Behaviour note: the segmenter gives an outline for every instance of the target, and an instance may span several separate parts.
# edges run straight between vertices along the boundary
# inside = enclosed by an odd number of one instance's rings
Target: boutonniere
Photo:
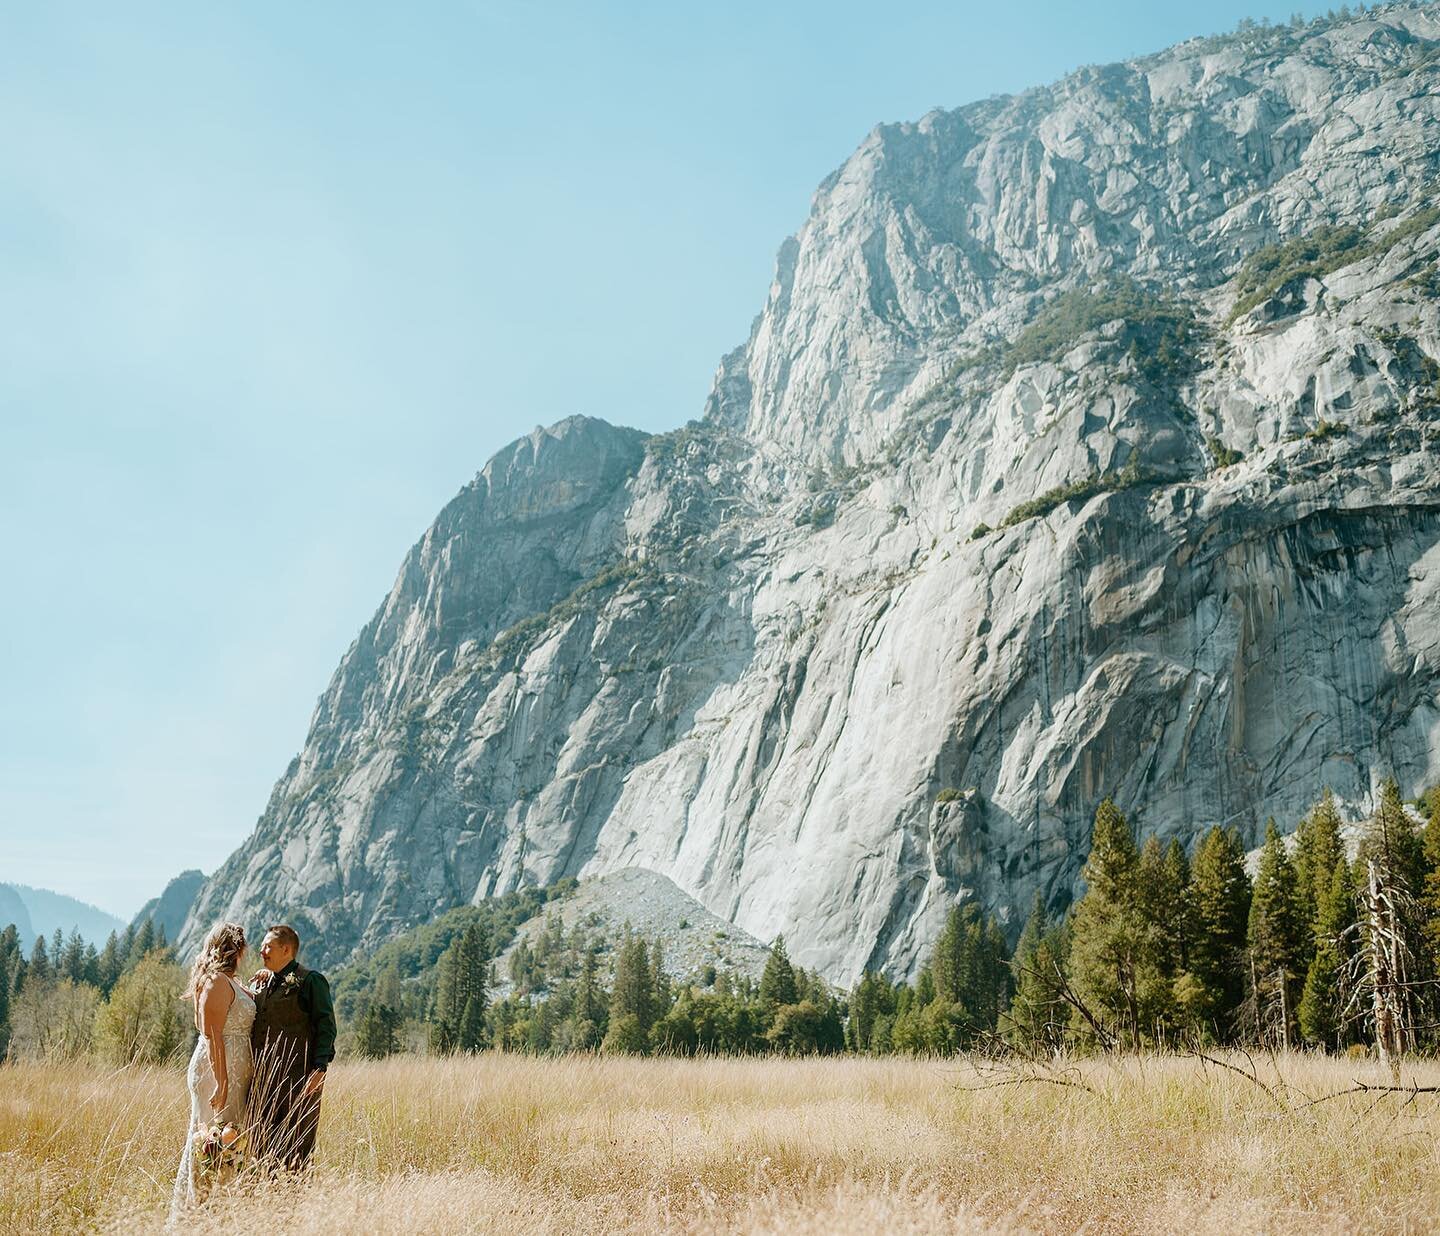
[[[281,985],[282,992],[289,992],[299,987],[300,983],[298,975],[292,971],[285,979]]]

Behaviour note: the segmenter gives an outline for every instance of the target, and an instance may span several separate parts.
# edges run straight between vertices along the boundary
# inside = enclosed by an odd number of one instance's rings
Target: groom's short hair
[[[267,931],[285,944],[298,955],[300,947],[300,938],[294,928],[286,924],[271,925]]]

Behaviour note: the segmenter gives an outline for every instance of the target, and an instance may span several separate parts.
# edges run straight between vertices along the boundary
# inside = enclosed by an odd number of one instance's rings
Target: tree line
[[[37,936],[27,958],[14,923],[0,930],[0,1058],[62,1060],[94,1053],[115,1064],[174,1059],[190,1047],[191,1031],[179,998],[186,981],[160,926],[151,919],[110,935],[99,950],[76,931]]]
[[[953,1051],[970,1047],[994,1028],[1010,996],[1011,980],[1003,932],[998,922],[968,905],[953,909],[929,963],[913,987],[868,974],[852,996],[790,960],[783,935],[772,943],[759,977],[709,965],[685,979],[675,978],[666,967],[663,942],[625,928],[617,938],[606,938],[594,917],[567,930],[558,914],[549,914],[540,930],[509,950],[503,984],[497,959],[515,932],[491,936],[472,906],[429,968],[404,977],[400,957],[392,956],[358,983],[347,973],[336,977],[337,1003],[357,1053],[375,1058],[406,1050],[452,1053],[495,1049],[534,1053],[598,1050],[630,1054],[830,1054],[851,1051]]]
[[[758,982],[744,973],[704,971],[680,980],[666,971],[662,942],[627,931],[611,941],[585,923],[566,931],[557,915],[509,951],[504,985],[495,960],[515,937],[515,914],[494,932],[476,917],[452,931],[428,971],[404,977],[393,963],[369,980],[370,996],[355,1005],[356,1048],[369,1056],[409,1049],[445,1052],[498,1049],[542,1053],[594,1049],[632,1053],[949,1053],[980,1049],[1043,1052],[1214,1044],[1342,1050],[1374,1043],[1388,1055],[1440,1048],[1440,827],[1420,828],[1390,780],[1350,860],[1338,808],[1327,790],[1286,842],[1272,819],[1252,877],[1238,830],[1213,827],[1191,849],[1150,836],[1141,844],[1125,815],[1107,798],[1096,810],[1082,896],[1063,917],[1053,917],[1038,897],[1012,954],[1001,925],[970,902],[956,906],[913,982],[896,982],[870,971],[847,993],[791,962],[782,937],[774,942]],[[1416,801],[1422,815],[1440,817],[1439,787]]]
[[[1301,821],[1288,848],[1272,818],[1252,879],[1238,833],[1214,826],[1189,855],[1176,840],[1163,847],[1153,835],[1140,847],[1124,814],[1107,798],[1097,810],[1084,879],[1087,890],[1066,919],[1053,922],[1038,900],[1013,955],[1015,994],[1003,1020],[1010,1043],[1029,1049],[1168,1047],[1192,1042],[1344,1050],[1372,1042],[1383,1057],[1440,1046],[1440,789],[1432,789],[1416,803],[1429,822],[1420,828],[1392,779],[1382,787],[1378,808],[1365,824],[1353,862],[1347,855],[1339,812],[1329,791]]]
[[[1350,858],[1337,805],[1327,790],[1286,841],[1272,819],[1252,877],[1238,831],[1213,826],[1188,850],[1176,840],[1139,839],[1123,812],[1108,798],[1097,807],[1079,901],[1057,919],[1038,896],[1012,954],[1001,923],[969,902],[952,907],[933,949],[910,983],[869,971],[847,992],[791,961],[783,937],[774,940],[759,977],[710,965],[682,978],[666,966],[663,942],[629,930],[608,937],[594,916],[567,929],[553,911],[528,938],[518,929],[574,889],[574,881],[516,892],[448,912],[342,969],[333,982],[344,1048],[371,1058],[405,1051],[446,1054],[493,1049],[537,1053],[596,1050],[634,1054],[867,1054],[1162,1049],[1195,1044],[1377,1050],[1384,1059],[1440,1048],[1440,786],[1417,799],[1423,829],[1389,781]],[[76,934],[38,938],[26,959],[13,924],[0,933],[0,1056],[56,1058],[95,1052],[117,1062],[172,1059],[187,1050],[194,1036],[179,998],[185,978],[161,932],[149,921],[95,948]]]

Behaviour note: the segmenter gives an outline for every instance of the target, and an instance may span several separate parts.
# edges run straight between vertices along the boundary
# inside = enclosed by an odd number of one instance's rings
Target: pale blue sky
[[[812,190],[878,122],[902,120],[1233,26],[1242,15],[1284,18],[1295,4],[1011,3],[471,4],[45,4],[0,6],[0,648],[0,879],[51,887],[127,916],[183,867],[213,868],[244,838],[305,732],[316,695],[434,513],[499,447],[532,427],[578,411],[658,432],[698,415],[718,356],[743,339],[764,298],[779,241],[803,222]]]

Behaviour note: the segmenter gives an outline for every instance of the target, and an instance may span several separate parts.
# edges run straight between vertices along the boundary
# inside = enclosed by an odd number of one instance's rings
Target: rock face
[[[167,940],[174,940],[180,935],[197,894],[204,884],[205,877],[202,871],[191,869],[181,873],[169,881],[160,895],[146,902],[131,922],[136,931],[148,920],[153,920],[157,928],[163,929]]]
[[[846,983],[868,966],[911,974],[957,897],[975,897],[1011,918],[1040,890],[1057,910],[1074,897],[1096,800],[1110,793],[1145,831],[1190,840],[1212,823],[1234,824],[1255,845],[1269,815],[1291,826],[1327,784],[1357,814],[1392,772],[1408,794],[1440,776],[1440,367],[1440,217],[1427,211],[1440,161],[1440,14],[1397,5],[1357,19],[1189,42],[1148,59],[1076,73],[1057,85],[877,129],[817,193],[809,220],[781,249],[773,288],[747,343],[723,359],[702,420],[655,438],[576,417],[509,446],[447,507],[406,560],[391,594],[342,662],[254,834],[202,890],[183,935],[188,947],[219,914],[297,918],[329,961],[455,904],[530,883],[645,866],[762,941],[783,932],[795,960]],[[1263,245],[1309,236],[1315,251],[1246,262]]]

